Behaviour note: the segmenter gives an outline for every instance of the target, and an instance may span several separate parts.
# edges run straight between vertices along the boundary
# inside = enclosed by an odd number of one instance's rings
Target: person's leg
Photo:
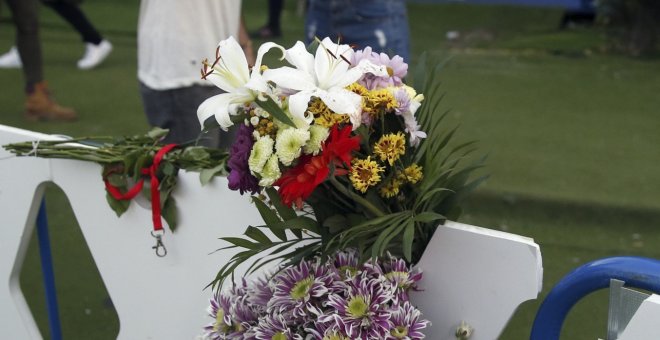
[[[333,18],[337,12],[336,8],[342,5],[343,1],[333,0],[309,0],[305,21],[305,34],[306,44],[310,44],[317,37],[321,39],[329,37],[335,41],[337,40],[337,34],[332,24]]]
[[[96,45],[100,44],[103,39],[101,35],[92,24],[78,5],[67,1],[41,1],[46,5],[52,9],[70,24],[81,36],[83,42]]]
[[[200,137],[201,129],[196,113],[198,106],[206,99],[219,93],[217,87],[197,86],[187,87],[179,89],[163,90],[155,90],[150,88],[144,84],[140,82],[140,91],[146,116],[149,124],[153,126],[170,130],[168,134],[163,140],[162,143],[176,143],[178,144],[194,142]],[[202,135],[199,144],[210,147],[218,147],[219,134],[217,130]]]
[[[16,43],[23,66],[23,71],[25,79],[25,90],[27,97],[25,104],[25,117],[29,120],[60,120],[69,121],[77,118],[75,111],[69,108],[58,105],[51,97],[46,83],[43,79],[43,72],[41,48],[38,31],[39,29],[37,5],[37,0],[6,0],[12,13],[14,22],[16,26]]]
[[[281,33],[280,19],[283,6],[284,0],[269,0],[269,11],[268,22],[267,26],[271,29],[274,34],[280,35]]]
[[[385,52],[391,56],[398,55],[409,63],[409,30],[405,0],[342,0],[343,5],[334,7],[331,27],[334,29],[330,36],[341,37],[343,43],[354,44],[358,50],[370,46],[376,52]]]
[[[12,13],[13,20],[16,27],[16,44],[23,66],[23,71],[25,79],[25,87],[26,93],[33,93],[36,84],[43,81],[43,72],[41,47],[39,39],[38,6],[37,0],[6,0],[7,3]]]

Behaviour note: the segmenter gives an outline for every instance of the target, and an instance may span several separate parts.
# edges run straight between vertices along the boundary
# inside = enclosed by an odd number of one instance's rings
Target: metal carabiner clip
[[[162,241],[162,234],[156,234],[155,235],[153,231],[151,231],[151,235],[156,239],[156,245],[153,246],[152,249],[155,249],[155,252],[158,257],[165,257],[167,254],[167,250],[164,245]]]

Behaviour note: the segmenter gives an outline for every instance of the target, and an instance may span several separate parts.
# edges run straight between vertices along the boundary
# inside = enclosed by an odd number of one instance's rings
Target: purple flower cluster
[[[214,295],[208,313],[215,320],[205,328],[205,339],[301,340],[352,339],[424,339],[422,331],[430,323],[422,317],[420,311],[409,302],[408,293],[421,279],[421,272],[410,269],[403,260],[392,257],[383,261],[371,261],[361,265],[355,251],[342,251],[327,261],[317,258],[284,268],[267,280],[257,280],[248,285],[245,280],[228,291]]]
[[[260,189],[258,183],[258,179],[250,173],[248,162],[251,150],[254,143],[252,135],[254,128],[240,123],[236,138],[230,149],[228,164],[230,171],[228,178],[228,186],[232,191],[240,190],[240,193],[250,192],[254,194],[258,193]]]
[[[353,65],[357,65],[361,60],[366,59],[377,65],[381,65],[386,67],[388,71],[388,76],[377,76],[370,73],[365,74],[359,81],[360,84],[371,90],[378,88],[385,88],[391,86],[399,86],[403,84],[402,79],[406,76],[408,69],[408,64],[404,62],[403,58],[397,55],[391,58],[386,54],[373,52],[371,47],[366,47],[365,49],[357,51],[354,54],[352,60]]]

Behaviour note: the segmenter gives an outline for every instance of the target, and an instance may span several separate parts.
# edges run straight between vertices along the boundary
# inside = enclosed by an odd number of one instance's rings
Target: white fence
[[[132,203],[128,211],[119,219],[107,205],[100,166],[89,162],[31,157],[15,157],[0,147],[0,322],[4,339],[37,339],[42,338],[20,289],[18,279],[46,183],[53,183],[60,187],[68,198],[88,246],[117,311],[120,324],[119,339],[194,339],[208,321],[205,312],[211,292],[203,288],[233,253],[228,251],[209,254],[223,245],[217,238],[224,236],[239,236],[248,224],[263,224],[248,197],[229,191],[225,178],[216,178],[209,185],[201,187],[197,173],[181,172],[175,193],[180,222],[176,233],[167,232],[164,238],[168,253],[163,259],[154,255],[149,205]],[[424,272],[423,291],[415,294],[412,299],[432,322],[428,339],[454,339],[455,328],[464,321],[474,329],[472,340],[491,340],[497,338],[517,306],[524,301],[535,298],[541,289],[542,271],[540,248],[531,239],[457,223],[448,223],[439,228],[420,264]],[[0,145],[16,142],[56,139],[55,137],[0,125]]]

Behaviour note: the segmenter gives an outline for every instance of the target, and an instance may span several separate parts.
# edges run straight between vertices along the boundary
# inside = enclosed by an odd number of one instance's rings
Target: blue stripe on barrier
[[[537,313],[532,329],[530,340],[554,340],[559,338],[564,319],[572,307],[583,297],[594,291],[608,287],[611,279],[617,279],[625,282],[625,286],[644,289],[660,295],[660,261],[653,259],[637,257],[613,257],[594,261],[577,268],[562,279],[551,291],[545,299]]]
[[[43,276],[49,325],[52,340],[61,340],[62,338],[55,284],[54,272],[53,267],[48,230],[48,225],[46,211],[45,200],[42,199],[37,218],[36,226],[37,230],[40,256]]]

